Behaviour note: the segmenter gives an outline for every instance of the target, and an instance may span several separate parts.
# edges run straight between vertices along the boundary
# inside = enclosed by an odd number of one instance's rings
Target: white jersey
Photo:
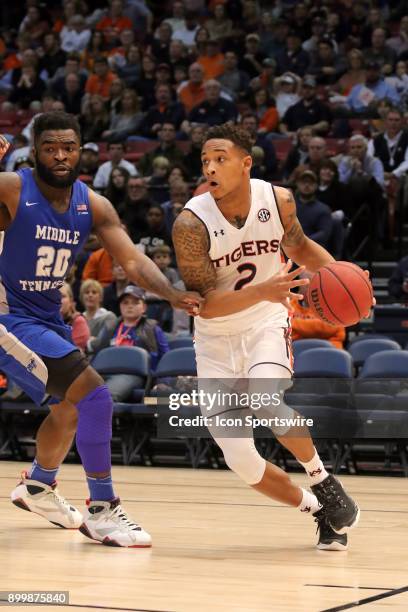
[[[208,232],[210,244],[209,254],[216,271],[216,290],[239,290],[245,287],[255,285],[265,281],[282,268],[280,245],[284,232],[274,192],[270,183],[256,179],[251,179],[251,207],[244,226],[239,229],[234,226],[223,216],[211,194],[207,192],[197,196],[188,201],[185,207],[196,215],[205,225]],[[244,310],[227,316],[205,319],[199,316],[195,318],[195,326],[198,333],[214,335],[238,333],[255,326],[266,318],[273,321],[276,327],[288,327],[288,311],[282,304],[263,301]]]

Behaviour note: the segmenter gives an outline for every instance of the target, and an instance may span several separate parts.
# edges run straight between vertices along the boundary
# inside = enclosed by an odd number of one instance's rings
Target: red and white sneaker
[[[99,541],[103,544],[109,546],[137,548],[145,548],[151,546],[151,537],[141,526],[129,519],[126,513],[120,504],[120,498],[110,501],[87,501],[87,513],[82,524],[79,529],[81,533],[91,539]]]
[[[14,505],[21,509],[35,513],[43,517],[53,524],[62,528],[71,529],[78,529],[82,523],[83,518],[81,513],[58,493],[56,482],[50,486],[27,477],[27,472],[23,472],[21,476],[22,480],[11,493],[11,500]]]

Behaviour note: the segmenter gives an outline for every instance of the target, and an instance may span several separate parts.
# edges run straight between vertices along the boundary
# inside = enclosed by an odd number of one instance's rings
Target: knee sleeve
[[[82,460],[86,472],[102,472],[109,471],[111,466],[110,457],[110,443],[112,432],[112,424],[113,404],[111,396],[107,387],[102,385],[91,392],[77,404],[78,416],[78,425],[76,439],[77,448]]]
[[[225,460],[229,468],[233,471],[245,482],[249,485],[255,485],[261,481],[265,471],[266,465],[266,461],[261,457],[256,449],[253,438],[221,438],[216,440],[223,452]]]

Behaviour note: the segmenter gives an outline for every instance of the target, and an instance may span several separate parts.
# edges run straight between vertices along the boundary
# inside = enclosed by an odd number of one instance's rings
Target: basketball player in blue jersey
[[[41,114],[36,120],[33,127],[35,168],[0,174],[0,219],[1,241],[0,272],[0,368],[32,397],[39,404],[47,391],[52,397],[50,413],[38,430],[36,456],[29,473],[23,473],[22,479],[11,495],[13,503],[20,508],[39,514],[60,527],[77,528],[85,535],[106,545],[128,547],[147,547],[151,545],[150,535],[128,517],[113,489],[111,474],[110,442],[111,438],[112,400],[104,381],[89,364],[86,358],[72,343],[70,331],[60,316],[60,289],[69,268],[84,244],[91,230],[96,232],[105,248],[125,270],[129,279],[142,287],[160,295],[174,305],[194,314],[202,299],[196,293],[176,291],[151,260],[139,252],[128,237],[110,203],[77,179],[81,154],[79,125],[73,116],[61,112]],[[58,493],[55,480],[58,469],[71,445],[76,431],[76,444],[88,481],[90,497],[84,516]],[[5,138],[0,137],[0,159],[9,146]]]
[[[308,283],[306,279],[295,279],[305,268],[312,272],[335,260],[326,250],[305,236],[296,215],[296,204],[290,191],[249,177],[252,163],[250,135],[240,127],[225,124],[210,129],[202,149],[203,172],[210,190],[191,199],[174,222],[173,237],[179,270],[187,288],[200,292],[206,299],[195,322],[195,342],[198,377],[204,390],[221,390],[219,379],[231,379],[223,384],[232,389],[230,381],[246,379],[249,389],[266,391],[278,382],[277,389],[282,389],[282,380],[292,377],[292,366],[290,337],[289,300],[304,297],[290,290]],[[208,429],[222,450],[227,465],[256,490],[280,502],[297,508],[314,516],[319,528],[318,549],[343,550],[347,547],[347,531],[356,525],[359,517],[359,508],[345,492],[337,479],[327,473],[314,446],[307,428],[273,431],[278,439],[295,457],[308,473],[312,492],[296,486],[285,472],[260,456],[245,425],[235,427],[230,436],[226,428],[216,426],[213,419]],[[260,415],[284,417],[297,415],[288,407],[282,404],[277,411]],[[284,266],[281,261],[281,248],[290,259]],[[201,407],[203,415],[213,417],[215,413]],[[228,411],[228,407],[218,406],[220,416]],[[291,272],[291,260],[301,267]],[[227,416],[238,415],[236,406]],[[249,407],[241,412],[251,414]]]

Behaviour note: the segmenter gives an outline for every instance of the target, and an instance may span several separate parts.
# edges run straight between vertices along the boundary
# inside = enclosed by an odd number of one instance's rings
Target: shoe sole
[[[90,539],[106,546],[114,547],[131,548],[150,548],[153,544],[138,544],[130,546],[123,546],[116,541],[112,540],[107,537],[102,540],[97,539],[92,536],[84,522],[79,528],[79,531],[86,537]]]
[[[360,517],[360,510],[361,509],[357,508],[357,512],[355,518],[351,524],[345,526],[340,529],[336,529],[329,521],[329,523],[331,527],[337,534],[342,535],[347,533],[351,530],[356,527],[359,521]]]
[[[52,524],[62,529],[72,530],[76,530],[78,528],[74,527],[66,527],[63,525],[53,521],[51,521],[47,519],[41,514],[30,509],[25,502],[20,498],[16,498],[18,499],[13,499],[11,500],[14,505],[20,509],[30,512],[34,513],[39,516],[43,518]]]
[[[321,543],[317,544],[316,548],[320,550],[331,551],[346,551],[348,547],[346,543],[346,545],[344,545],[339,542],[334,542],[330,544],[325,544]]]

